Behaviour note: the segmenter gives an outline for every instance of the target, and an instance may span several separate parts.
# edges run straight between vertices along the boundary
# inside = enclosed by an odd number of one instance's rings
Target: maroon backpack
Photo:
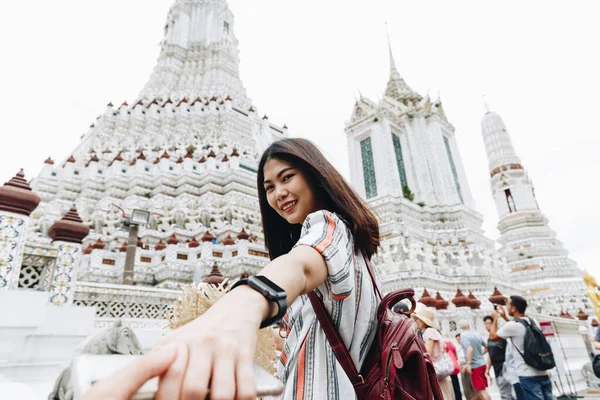
[[[381,301],[377,313],[377,333],[367,358],[359,374],[348,350],[331,320],[320,297],[314,291],[307,294],[337,359],[352,383],[358,400],[388,399],[425,400],[444,400],[433,364],[415,325],[408,315],[412,313],[416,306],[413,289],[406,289],[390,293],[382,299],[368,261],[367,263],[369,273]],[[411,310],[404,315],[391,310],[394,304],[404,299],[410,299],[412,306]]]

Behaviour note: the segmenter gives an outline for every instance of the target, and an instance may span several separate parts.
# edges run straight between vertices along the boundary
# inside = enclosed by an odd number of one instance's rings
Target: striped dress
[[[376,313],[379,301],[376,295],[363,257],[353,252],[353,240],[351,232],[341,219],[335,214],[327,211],[319,211],[309,215],[303,225],[301,236],[296,246],[306,245],[314,248],[324,257],[328,270],[328,278],[315,290],[323,300],[326,308],[348,349],[355,364],[359,370],[365,360],[376,333]],[[301,295],[288,309],[284,319],[287,326],[287,335],[278,365],[278,375],[285,385],[285,390],[281,398],[287,400],[311,400],[315,399],[344,400],[356,398],[353,386],[337,361],[311,305],[310,301],[306,295]]]

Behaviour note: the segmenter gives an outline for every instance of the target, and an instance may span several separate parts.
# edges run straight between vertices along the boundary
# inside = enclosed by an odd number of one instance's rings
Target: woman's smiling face
[[[299,169],[290,163],[279,159],[271,158],[265,165],[263,170],[264,174],[264,187],[269,205],[282,217],[290,224],[302,224],[308,215],[313,212],[319,210],[319,202],[316,198],[313,186],[306,175]]]

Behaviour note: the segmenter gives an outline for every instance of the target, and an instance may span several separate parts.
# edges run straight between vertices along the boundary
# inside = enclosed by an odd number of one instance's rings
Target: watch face
[[[249,283],[253,282],[252,283],[256,285],[256,289],[258,289],[266,296],[273,297],[271,298],[278,299],[285,298],[288,296],[284,290],[264,276],[254,276],[249,278]]]

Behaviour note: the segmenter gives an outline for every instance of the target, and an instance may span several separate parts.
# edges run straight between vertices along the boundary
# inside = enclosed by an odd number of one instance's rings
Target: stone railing
[[[181,292],[176,290],[162,289],[157,288],[83,282],[79,282],[76,284],[74,306],[95,307],[97,318],[120,318],[142,320],[160,320],[165,319],[165,313],[177,298]]]

